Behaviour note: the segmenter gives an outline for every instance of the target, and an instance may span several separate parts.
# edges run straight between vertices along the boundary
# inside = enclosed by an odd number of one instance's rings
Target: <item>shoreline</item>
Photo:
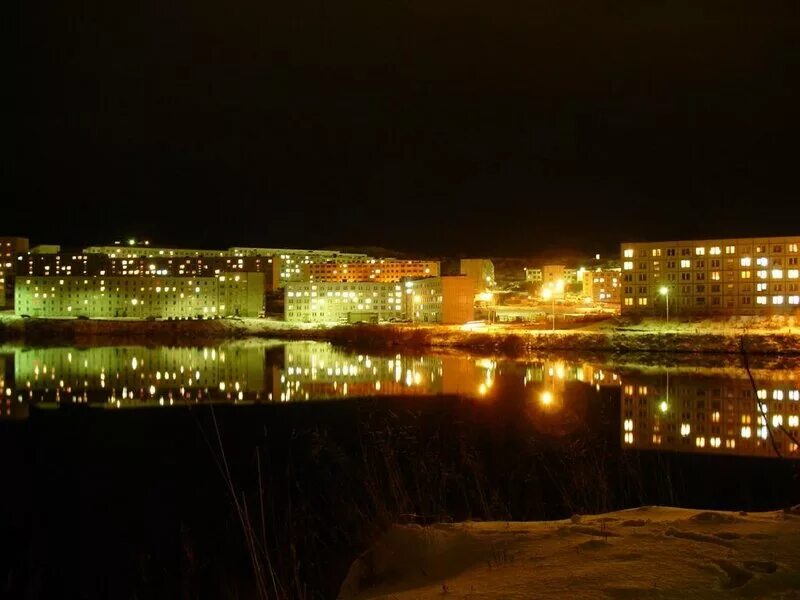
[[[360,348],[381,349],[403,348],[472,350],[517,355],[533,352],[552,351],[612,353],[707,354],[740,354],[743,339],[748,354],[778,355],[788,356],[800,355],[800,331],[796,329],[771,331],[732,327],[725,329],[676,325],[674,331],[651,328],[614,327],[574,329],[550,331],[497,325],[486,331],[464,331],[461,327],[442,325],[361,325],[302,327],[265,319],[189,321],[91,320],[61,319],[26,319],[7,317],[0,321],[0,343],[17,343],[29,345],[62,344],[102,344],[136,341],[167,345],[191,345],[249,338],[320,341]]]

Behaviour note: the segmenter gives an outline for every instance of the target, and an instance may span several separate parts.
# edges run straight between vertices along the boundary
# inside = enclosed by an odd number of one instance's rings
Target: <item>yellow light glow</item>
[[[549,391],[544,391],[540,396],[540,400],[543,405],[548,406],[553,403],[553,394]]]

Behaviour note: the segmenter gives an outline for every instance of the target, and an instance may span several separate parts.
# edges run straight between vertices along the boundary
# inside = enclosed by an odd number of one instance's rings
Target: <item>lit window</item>
[[[634,250],[631,248],[626,248],[623,253],[624,257],[629,258],[634,256]]]
[[[736,250],[735,247],[735,246],[730,245],[725,247],[725,253],[728,254],[734,254]]]
[[[716,281],[720,280],[720,273],[715,271],[711,273],[711,279]]]
[[[625,261],[623,265],[623,268],[626,270],[632,270],[633,268],[633,262],[631,261]]]
[[[775,279],[782,279],[783,277],[783,270],[781,269],[773,269],[772,272],[772,278]]]
[[[766,279],[768,275],[768,272],[765,270],[761,270],[757,271],[757,277],[762,279]]]
[[[647,305],[648,298],[639,298],[638,300],[638,304],[641,306]]]
[[[794,243],[792,244],[788,244],[787,248],[789,253],[790,252],[794,253],[798,252],[798,244]]]
[[[716,246],[710,248],[709,254],[713,255],[717,255],[721,254],[721,248]]]
[[[800,275],[800,271],[797,269],[789,269],[787,272],[787,278],[792,279],[797,279]]]
[[[751,258],[749,257],[741,257],[740,262],[741,266],[746,267],[752,266],[751,265]]]
[[[757,296],[756,299],[756,304],[766,305],[767,304],[767,300],[766,296]]]
[[[633,298],[632,298],[629,297],[624,299],[624,302],[626,306],[632,306],[633,304]]]
[[[784,303],[784,297],[781,295],[777,296],[772,296],[772,301],[773,305],[780,305]]]
[[[705,248],[703,247],[696,247],[695,250],[696,255],[700,256],[701,255],[705,255]]]
[[[661,255],[661,249],[652,249],[652,256],[655,257],[660,257]]]
[[[686,259],[682,260],[681,261],[681,268],[690,268],[691,264],[691,261]]]
[[[788,297],[788,304],[795,305],[796,305],[800,304],[800,296],[796,295],[794,295]]]
[[[743,279],[747,279],[751,278],[751,272],[749,271],[741,271],[741,278]]]
[[[764,267],[768,266],[768,261],[767,257],[761,257],[757,258],[756,263],[759,266],[764,266]]]

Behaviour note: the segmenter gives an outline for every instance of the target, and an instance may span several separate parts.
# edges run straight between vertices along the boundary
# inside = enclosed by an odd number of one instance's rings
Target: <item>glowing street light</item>
[[[555,323],[556,319],[555,314],[555,298],[556,292],[562,293],[564,289],[564,281],[560,279],[553,284],[553,282],[548,283],[548,286],[542,290],[542,296],[543,300],[552,299],[552,330],[555,331]]]
[[[666,322],[669,322],[669,288],[666,286],[662,286],[658,292],[665,297],[666,313]]]
[[[540,400],[543,406],[549,406],[553,401],[553,394],[549,391],[544,391],[540,396]]]

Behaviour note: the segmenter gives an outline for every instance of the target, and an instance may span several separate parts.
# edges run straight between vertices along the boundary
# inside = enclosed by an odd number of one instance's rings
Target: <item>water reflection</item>
[[[755,369],[755,390],[744,369],[725,367],[648,367],[603,361],[546,357],[520,361],[465,354],[387,355],[357,354],[321,342],[234,342],[208,348],[123,346],[84,348],[0,348],[0,419],[25,419],[31,407],[54,408],[65,404],[85,404],[115,409],[214,402],[239,403],[284,402],[371,396],[418,396],[448,394],[484,401],[520,402],[536,428],[546,427],[550,431],[590,418],[583,403],[602,390],[620,395],[620,443],[624,448],[701,453],[800,457],[797,442],[800,414],[800,369]]]

